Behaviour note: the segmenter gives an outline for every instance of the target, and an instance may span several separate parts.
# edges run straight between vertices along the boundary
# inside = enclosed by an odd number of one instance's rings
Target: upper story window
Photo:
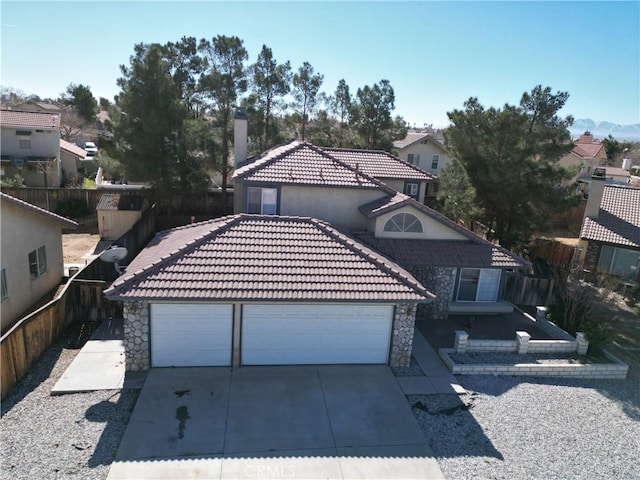
[[[438,154],[434,154],[432,157],[432,160],[431,169],[438,169],[439,160],[439,156]]]
[[[31,140],[27,139],[20,139],[19,142],[19,148],[22,149],[31,149]]]
[[[30,136],[32,132],[29,130],[16,130],[16,135],[21,136]]]
[[[396,232],[419,233],[423,233],[423,226],[419,219],[414,215],[407,213],[399,213],[390,218],[384,225],[383,231],[388,232]]]
[[[411,164],[417,165],[419,163],[420,155],[418,154],[409,153],[407,156],[407,162]]]
[[[45,246],[41,246],[36,250],[30,252],[28,256],[29,264],[30,275],[32,280],[42,275],[47,271],[46,256],[46,250]]]
[[[270,215],[273,215],[277,214],[277,204],[278,192],[276,188],[247,187],[247,213]]]
[[[2,302],[8,299],[8,290],[6,276],[6,272],[4,268],[2,268],[1,271],[0,285],[1,289],[1,297],[0,301]]]
[[[405,182],[404,193],[407,195],[417,200],[420,185],[416,182],[407,182],[406,184]]]

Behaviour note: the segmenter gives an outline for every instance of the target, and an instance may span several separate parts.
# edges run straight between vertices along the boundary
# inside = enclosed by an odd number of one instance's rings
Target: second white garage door
[[[226,366],[231,364],[232,332],[232,317],[233,307],[229,304],[151,304],[151,361],[153,367],[190,366]]]
[[[364,364],[386,364],[388,360],[393,313],[393,305],[272,305],[243,305],[242,338],[242,363],[246,365],[325,364],[359,363]]]

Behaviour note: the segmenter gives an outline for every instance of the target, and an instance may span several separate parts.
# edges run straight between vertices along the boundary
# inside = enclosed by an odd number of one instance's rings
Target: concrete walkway
[[[123,319],[109,319],[102,322],[98,329],[86,343],[70,365],[56,383],[51,391],[52,395],[100,390],[115,390],[123,388],[141,388],[144,381],[144,374],[125,375],[125,364]]]
[[[413,345],[413,356],[426,376],[417,376],[397,377],[397,380],[403,392],[407,395],[444,394],[454,394],[458,395],[467,393],[464,389],[457,381],[444,364],[437,353],[428,343],[420,331],[416,328],[414,332]]]

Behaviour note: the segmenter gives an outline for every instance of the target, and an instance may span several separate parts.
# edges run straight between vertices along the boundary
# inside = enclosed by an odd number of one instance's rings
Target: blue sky
[[[396,113],[417,126],[429,123],[442,127],[448,123],[446,112],[463,106],[465,100],[475,95],[485,107],[518,102],[521,94],[539,84],[571,94],[562,114],[623,124],[640,123],[640,1],[619,2],[428,2],[357,2],[209,1],[191,2],[29,2],[1,2],[1,84],[46,97],[57,97],[72,82],[90,86],[95,96],[111,98],[118,92],[119,65],[127,63],[136,43],[177,41],[182,35],[210,39],[218,34],[236,35],[243,40],[253,63],[263,44],[271,47],[278,62],[289,60],[296,69],[306,60],[324,76],[323,90],[331,94],[342,77],[353,90],[388,78],[396,93]]]

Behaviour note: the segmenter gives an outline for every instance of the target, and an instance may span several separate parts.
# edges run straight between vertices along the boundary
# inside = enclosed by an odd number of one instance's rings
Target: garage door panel
[[[242,340],[242,360],[244,364],[319,364],[352,363],[387,363],[393,307],[388,305],[245,305],[243,309]]]
[[[232,305],[161,304],[151,304],[151,344],[152,366],[157,367],[182,366],[226,366],[231,364],[232,332]]]

